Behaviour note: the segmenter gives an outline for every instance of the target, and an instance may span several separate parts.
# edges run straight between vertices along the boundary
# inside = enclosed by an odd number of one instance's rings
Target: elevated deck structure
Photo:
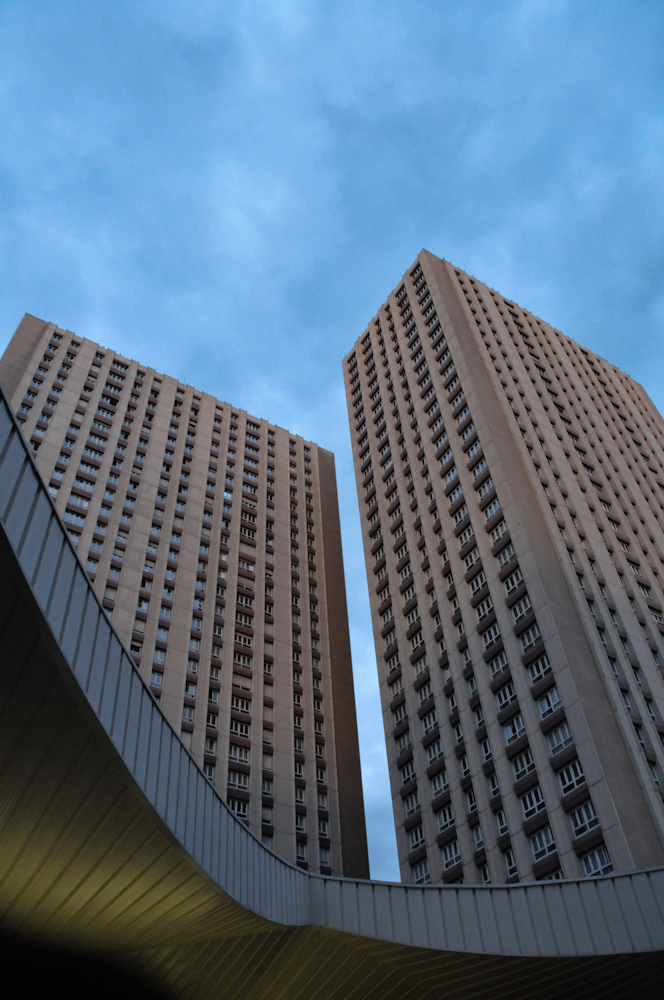
[[[113,629],[55,511],[4,396],[0,395],[0,929],[22,949],[53,947],[64,955],[89,954],[129,969],[169,997],[301,1000],[425,1000],[480,997],[590,997],[659,995],[664,964],[664,868],[594,879],[493,887],[464,886],[420,887],[310,875],[269,852],[231,813],[171,729]]]

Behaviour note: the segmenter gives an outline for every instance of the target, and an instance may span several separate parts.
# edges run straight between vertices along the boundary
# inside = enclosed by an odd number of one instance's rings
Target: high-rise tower
[[[402,875],[404,881],[489,882],[575,877],[661,864],[664,858],[664,681],[664,509],[663,420],[642,388],[625,374],[477,280],[423,250],[343,362]]]
[[[334,456],[311,442],[50,323],[26,315],[0,361],[0,379],[35,453],[36,462],[100,598],[171,724],[238,817],[279,854],[317,872],[369,877],[334,463]]]

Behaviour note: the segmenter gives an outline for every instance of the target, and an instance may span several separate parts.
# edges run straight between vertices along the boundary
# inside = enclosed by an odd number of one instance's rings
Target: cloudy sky
[[[0,0],[0,351],[26,311],[90,337],[303,435],[336,452],[373,877],[398,878],[367,594],[340,361],[422,247],[454,262],[631,373],[664,409],[664,162],[664,3],[644,0],[401,0],[317,2],[310,0],[114,0]]]

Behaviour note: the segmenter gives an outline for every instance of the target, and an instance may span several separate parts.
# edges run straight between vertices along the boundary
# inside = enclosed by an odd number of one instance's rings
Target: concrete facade
[[[34,453],[38,469],[100,600],[164,713],[196,761],[239,819],[277,853],[308,870],[365,877],[369,875],[333,455],[315,444],[53,324],[26,315],[0,361],[0,380]]]
[[[480,282],[423,250],[343,361],[402,877],[405,882],[495,883],[590,876],[660,864],[664,858],[664,610],[664,422],[643,389],[622,372]]]

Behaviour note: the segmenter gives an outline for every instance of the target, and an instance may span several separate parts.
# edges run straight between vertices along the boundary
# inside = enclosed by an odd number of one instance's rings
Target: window
[[[416,884],[421,885],[431,883],[430,874],[427,860],[426,859],[413,866],[413,877]],[[323,863],[321,858],[321,864]]]
[[[573,739],[566,719],[557,727],[549,733],[547,737],[551,754],[554,755],[560,752],[566,747],[573,743]]]
[[[476,610],[478,621],[480,621],[490,613],[493,609],[493,602],[490,596],[487,596],[476,608]]]
[[[502,836],[508,833],[508,826],[505,814],[504,809],[500,808],[495,814],[496,822],[499,836]]]
[[[411,610],[407,616],[407,621],[408,625],[414,624],[420,617],[419,608],[417,606],[412,610]]]
[[[304,862],[306,861],[306,844],[298,842],[296,845],[296,860]]]
[[[530,675],[531,681],[534,684],[551,671],[550,663],[547,654],[545,653],[527,667]]]
[[[645,740],[643,734],[643,729],[641,724],[634,723],[634,729],[641,749],[645,751],[647,748]]]
[[[543,795],[539,784],[524,794],[520,799],[523,813],[524,819],[528,819],[545,809],[545,804]]]
[[[611,873],[613,869],[609,854],[605,846],[601,845],[600,847],[587,853],[581,857],[585,875],[588,876],[597,876]]]
[[[492,517],[499,512],[501,508],[500,501],[496,497],[484,511],[485,519],[488,521]]]
[[[512,615],[515,623],[519,622],[522,618],[526,616],[532,607],[530,599],[528,594],[525,594],[512,608]]]
[[[508,878],[512,878],[517,875],[517,868],[512,848],[508,848],[504,853],[505,864]]]
[[[232,719],[230,722],[230,734],[247,739],[249,738],[249,723],[242,722]],[[210,724],[210,718],[215,720],[214,725],[216,728],[216,715],[208,716],[208,724]]]
[[[508,529],[505,521],[501,520],[499,524],[491,531],[490,535],[491,539],[494,544],[498,542],[503,535],[507,533]]]
[[[559,708],[561,707],[561,700],[557,688],[553,685],[542,697],[537,700],[537,706],[542,719],[546,718]]]
[[[246,821],[248,816],[248,803],[243,800],[239,800],[230,796],[227,800],[228,806],[232,813],[240,820]]]
[[[232,696],[231,701],[231,710],[245,714],[249,714],[251,705],[250,700],[236,696]]]
[[[422,719],[423,731],[425,735],[433,731],[438,726],[437,714],[435,710],[433,710],[426,714]]]
[[[461,857],[458,842],[456,839],[442,847],[443,866],[445,870],[448,870],[461,862]]]
[[[476,546],[466,558],[465,556],[464,562],[466,569],[470,570],[475,563],[480,559],[480,555]]]
[[[455,821],[452,805],[448,804],[438,811],[437,815],[438,827],[440,833],[454,825]]]
[[[500,629],[497,622],[494,622],[482,635],[482,639],[485,650],[486,649],[501,636]]]
[[[463,547],[474,536],[474,532],[471,524],[470,526],[463,531],[458,537],[458,542],[460,547]]]
[[[512,681],[510,681],[499,689],[496,693],[499,711],[505,708],[518,698]]]
[[[492,677],[494,677],[500,672],[508,667],[508,660],[505,651],[501,651],[498,655],[494,657],[487,663]]]
[[[424,644],[423,635],[421,631],[418,631],[415,636],[412,637],[410,641],[411,648],[414,652],[419,646]]]
[[[408,835],[410,849],[412,852],[425,844],[425,839],[422,825],[419,824],[410,830]]]
[[[415,778],[415,766],[412,760],[403,766],[400,770],[403,785],[407,784]]]
[[[536,862],[548,856],[556,851],[556,847],[552,832],[549,825],[538,831],[529,838],[534,861]]]
[[[517,589],[523,581],[523,577],[520,568],[517,568],[513,573],[509,575],[505,581],[505,587],[507,594],[511,593]]]
[[[535,769],[535,763],[530,748],[526,748],[523,752],[514,757],[512,763],[515,780],[516,782]]]
[[[520,713],[516,715],[503,726],[503,730],[506,743],[509,744],[515,741],[525,734],[526,730],[524,721]]]
[[[390,690],[392,698],[396,697],[403,689],[403,678],[399,677],[395,682],[390,685]]]
[[[418,793],[414,792],[404,799],[404,807],[406,818],[417,812],[420,808]]]
[[[232,788],[247,789],[248,787],[248,776],[247,774],[229,770],[228,775],[228,786]]]
[[[75,514],[69,511],[65,511],[63,519],[65,521],[82,527],[85,523],[85,516],[81,515]]]
[[[585,775],[578,759],[577,758],[559,772],[558,777],[562,793],[565,794],[585,783]]]
[[[541,636],[539,628],[536,622],[526,630],[519,638],[519,642],[524,653],[534,646],[536,645]]]
[[[499,567],[502,567],[508,563],[515,555],[515,551],[513,546],[511,542],[500,552],[497,558]]]
[[[569,813],[569,817],[572,828],[573,836],[578,837],[588,832],[599,825],[592,801],[588,800],[580,806]]]

